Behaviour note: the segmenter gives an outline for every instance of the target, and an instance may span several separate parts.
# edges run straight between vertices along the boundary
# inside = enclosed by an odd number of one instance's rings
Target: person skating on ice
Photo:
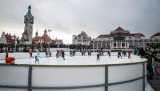
[[[32,50],[31,48],[29,52],[30,58],[30,59],[35,57],[32,56]]]
[[[122,59],[121,51],[118,51],[118,58],[121,57]]]
[[[38,52],[35,56],[35,64],[37,61],[39,65],[39,60],[40,56]]]
[[[100,62],[100,53],[101,52],[97,51],[97,62],[99,60]]]
[[[132,58],[131,57],[131,51],[128,51],[128,59]]]
[[[64,61],[65,59],[65,54],[63,49],[62,51],[62,57]]]

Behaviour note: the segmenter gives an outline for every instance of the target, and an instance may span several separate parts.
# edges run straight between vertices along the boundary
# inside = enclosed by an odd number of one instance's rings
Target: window
[[[116,47],[116,43],[114,43],[114,47]]]
[[[125,43],[122,43],[122,47],[126,46],[125,45]]]

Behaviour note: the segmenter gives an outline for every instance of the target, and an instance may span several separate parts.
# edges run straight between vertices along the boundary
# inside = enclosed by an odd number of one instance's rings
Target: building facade
[[[34,18],[34,17],[31,12],[31,7],[30,4],[28,7],[28,11],[26,15],[24,17],[24,25],[25,23],[24,31],[22,35],[21,42],[21,44],[32,44],[33,28]]]
[[[2,34],[0,38],[0,44],[4,44],[2,43],[6,44],[7,42],[6,35],[5,37],[5,32],[2,32]]]
[[[50,44],[54,45],[59,44],[63,44],[63,41],[61,39],[57,39],[57,37],[55,40],[50,38],[48,35],[48,33],[46,29],[45,28],[44,33],[42,36],[38,36],[38,30],[35,35],[36,35],[32,40],[33,42],[37,44],[40,43]]]
[[[85,33],[87,32],[82,31],[81,33],[77,35],[73,35],[72,38],[72,44],[79,45],[84,45],[88,46],[90,43],[91,39],[92,38]]]
[[[112,33],[108,34],[104,34],[100,35],[96,38],[94,39],[90,42],[90,47],[91,45],[93,50],[103,49],[101,48],[106,49],[128,49],[138,47],[142,47],[144,48],[147,43],[150,43],[150,39],[146,39],[145,37],[146,36],[140,33],[130,33],[130,31],[126,30],[122,29],[124,28],[119,27],[115,30],[110,32]]]

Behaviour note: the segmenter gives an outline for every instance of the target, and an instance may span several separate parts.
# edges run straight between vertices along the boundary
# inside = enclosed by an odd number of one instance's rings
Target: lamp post
[[[15,39],[15,51],[16,53],[16,49],[17,41],[15,37]]]
[[[40,41],[41,50],[42,52],[42,38]]]

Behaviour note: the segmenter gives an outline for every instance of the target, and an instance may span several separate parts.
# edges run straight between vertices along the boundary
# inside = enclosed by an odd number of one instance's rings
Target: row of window
[[[110,45],[110,43],[97,43],[99,44],[95,43],[94,42],[94,47],[97,47],[98,44],[98,47],[109,47]],[[128,45],[126,43],[122,43],[118,42],[120,43],[113,43],[113,46],[116,47],[116,46],[121,47],[121,46],[124,47]],[[131,42],[130,41],[129,46],[143,46],[145,44],[141,43],[135,43]],[[93,46],[93,44],[89,44],[92,46]]]

